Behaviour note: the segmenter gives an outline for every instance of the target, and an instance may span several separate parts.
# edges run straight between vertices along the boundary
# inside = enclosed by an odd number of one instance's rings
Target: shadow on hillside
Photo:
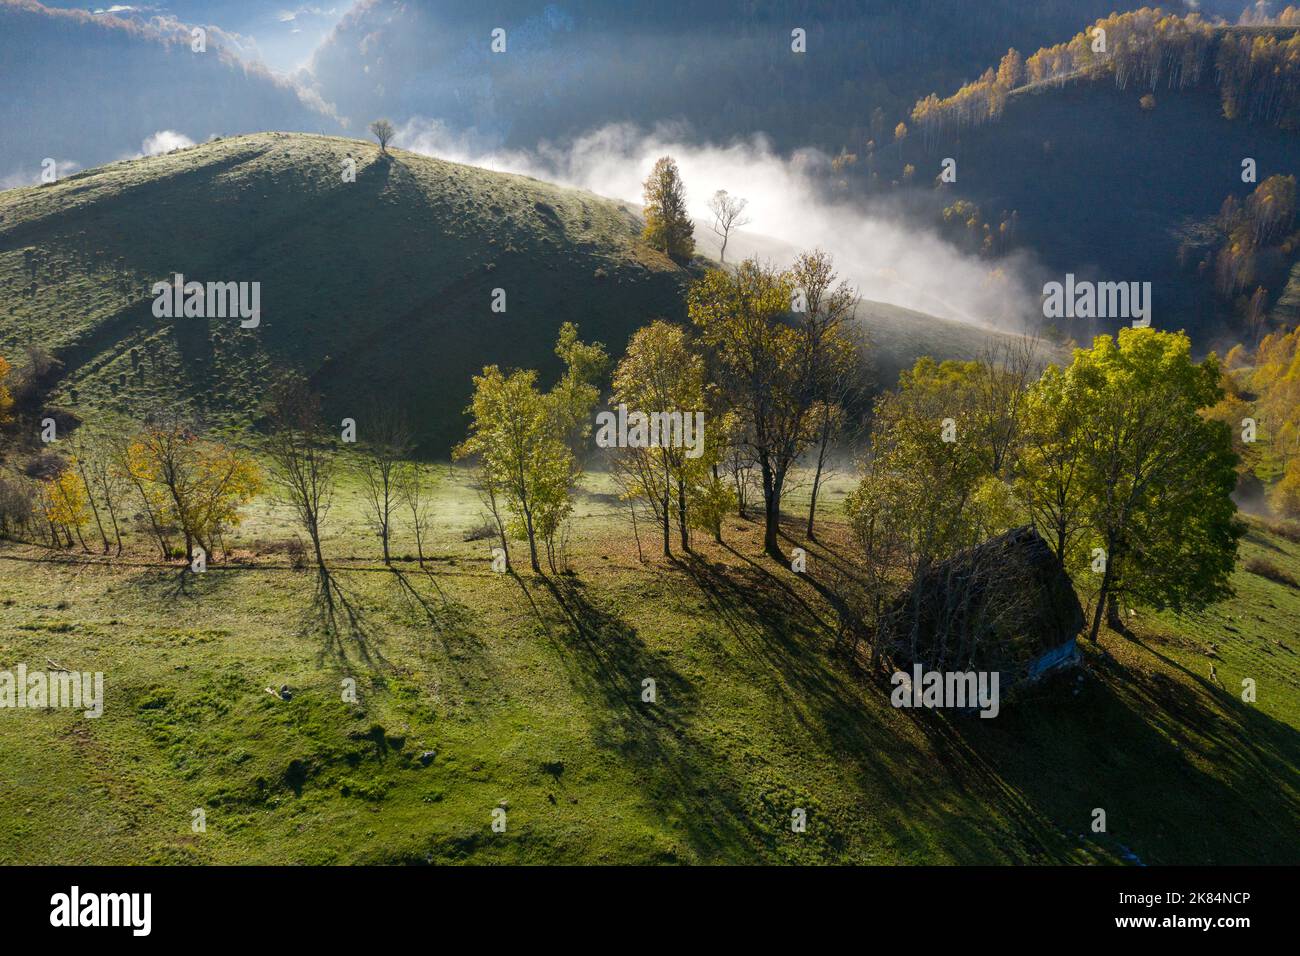
[[[853,773],[863,793],[872,799],[862,814],[880,826],[901,850],[923,851],[937,843],[959,863],[986,863],[1025,857],[1025,851],[1008,848],[1006,831],[994,819],[980,820],[953,813],[954,794],[962,795],[967,785],[880,719],[878,710],[864,705],[863,694],[882,693],[832,656],[830,635],[791,587],[756,562],[737,567],[695,559],[678,563],[706,596],[711,611],[736,638],[748,660],[762,664],[767,689],[780,698],[777,705]]]
[[[805,521],[791,519],[783,516],[778,536],[792,546],[804,548],[809,557],[825,563],[837,573],[860,581],[860,572],[851,559],[846,558],[840,553],[844,546],[842,542],[834,540],[826,531],[824,527],[817,538],[809,539],[805,536],[806,526]],[[824,519],[821,524],[826,525]]]
[[[1006,705],[997,719],[909,710],[897,711],[926,737],[934,755],[918,753],[860,701],[863,693],[881,695],[888,708],[889,682],[862,678],[829,653],[828,633],[776,564],[737,554],[744,566],[714,565],[700,558],[678,563],[709,597],[710,607],[755,659],[762,659],[789,708],[811,732],[829,739],[860,776],[866,793],[886,785],[888,796],[872,810],[904,841],[939,843],[960,862],[985,863],[1006,858],[1044,863],[1078,861],[1080,849],[1108,862],[1123,858],[1126,847],[1148,862],[1207,863],[1291,862],[1300,857],[1300,837],[1291,825],[1300,815],[1300,733],[1147,647],[1168,667],[1183,672],[1184,681],[1161,671],[1131,671],[1107,656],[1100,657],[1076,696],[1073,676],[1053,681]],[[954,814],[955,798],[972,798],[998,810],[979,819]],[[1108,810],[1110,836],[1091,835],[1091,812],[1096,806]],[[813,556],[835,557],[831,548],[786,537]],[[799,580],[830,598],[813,564]],[[899,777],[925,781],[920,787],[896,783]],[[934,761],[935,768],[917,768],[918,758]]]
[[[634,776],[661,817],[674,821],[702,861],[719,861],[732,858],[737,848],[772,842],[772,838],[746,811],[734,782],[726,773],[727,761],[694,733],[692,716],[699,704],[694,686],[666,657],[648,648],[632,626],[594,600],[581,580],[540,578],[556,610],[537,605],[524,581],[518,580],[546,632],[561,645],[561,661],[574,686],[595,708],[592,740],[599,747],[618,755],[634,767]],[[654,702],[643,701],[647,678],[654,680]]]
[[[319,570],[311,603],[305,613],[304,630],[317,632],[323,641],[317,656],[318,666],[329,659],[339,664],[351,665],[358,663],[367,667],[378,668],[391,666],[378,649],[376,634],[368,622],[360,597],[348,591],[340,584],[340,571],[323,568]],[[358,659],[353,661],[352,654]]]
[[[205,573],[195,573],[184,563],[178,562],[170,566],[152,566],[138,569],[126,578],[126,583],[142,595],[157,601],[173,613],[180,608],[199,609],[192,601],[208,597],[220,597],[236,586],[240,568],[229,564],[211,564]],[[97,570],[98,565],[87,564],[75,573],[79,574]]]
[[[919,714],[919,720],[945,763],[965,771],[1059,825],[1075,844],[1118,856],[1129,847],[1144,864],[1208,864],[1291,863],[1300,856],[1300,839],[1293,823],[1300,817],[1300,733],[1162,658],[1165,664],[1186,673],[1187,682],[1157,670],[1147,672],[1125,667],[1107,655],[1090,657],[1087,677],[1081,684],[1064,674],[1026,700],[1006,705],[997,720]],[[1093,809],[1106,810],[1107,834],[1091,833]]]
[[[482,695],[498,684],[488,649],[471,627],[473,615],[466,606],[448,596],[434,574],[426,568],[420,568],[420,575],[409,575],[395,566],[390,569],[408,608],[439,644],[441,653],[435,656],[433,643],[422,643],[418,650],[423,658],[450,668],[463,690],[473,689],[476,695]],[[427,582],[435,596],[428,596],[416,585]]]
[[[1287,555],[1288,551],[1269,536],[1260,531],[1257,527],[1248,524],[1245,537],[1246,541],[1264,549],[1280,554]]]

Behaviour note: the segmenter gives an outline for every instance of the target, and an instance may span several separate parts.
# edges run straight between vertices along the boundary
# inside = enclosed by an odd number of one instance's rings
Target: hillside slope
[[[681,289],[689,274],[635,239],[638,223],[628,210],[596,196],[401,152],[386,161],[375,146],[326,137],[263,134],[225,140],[159,157],[111,165],[54,185],[0,193],[0,286],[6,300],[0,347],[10,350],[34,343],[56,352],[66,364],[62,401],[136,412],[150,404],[184,399],[213,412],[251,412],[276,369],[293,366],[312,376],[324,391],[331,413],[354,415],[373,396],[402,403],[440,454],[461,434],[460,415],[474,374],[487,363],[552,367],[555,332],[564,320],[577,321],[584,334],[620,346],[634,328],[657,315],[684,318]],[[237,319],[154,318],[152,284],[178,273],[190,280],[260,282],[261,325],[244,330]],[[343,164],[350,155],[359,161],[355,183],[343,182]],[[505,289],[505,313],[492,312],[493,289]]]
[[[409,411],[427,455],[443,456],[462,435],[472,376],[486,364],[559,371],[551,349],[562,321],[577,321],[582,334],[620,353],[632,331],[656,316],[685,320],[684,290],[694,274],[640,243],[640,221],[629,207],[583,192],[398,151],[384,160],[375,146],[337,138],[269,133],[222,140],[161,156],[113,164],[54,184],[0,192],[0,352],[15,353],[32,344],[54,351],[65,365],[57,402],[136,415],[154,405],[187,402],[216,419],[249,424],[275,371],[294,366],[321,387],[331,417],[356,417],[373,397],[396,402]],[[863,306],[883,384],[923,351],[941,358],[973,355],[992,333],[868,302]],[[243,329],[238,318],[156,318],[152,287],[177,273],[194,282],[260,282],[261,324]],[[356,183],[343,182],[342,167],[350,155],[358,160]],[[491,310],[495,289],[505,290],[505,313]]]

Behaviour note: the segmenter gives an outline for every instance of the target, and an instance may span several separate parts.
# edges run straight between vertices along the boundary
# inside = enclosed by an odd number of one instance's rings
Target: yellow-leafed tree
[[[255,461],[241,452],[219,444],[201,441],[183,424],[174,422],[166,425],[153,425],[135,437],[127,447],[126,462],[128,476],[144,498],[147,507],[159,526],[174,525],[185,537],[187,558],[192,558],[195,543],[202,546],[209,555],[214,553],[214,541],[241,521],[239,509],[259,494],[263,486],[262,474]]]
[[[9,413],[13,403],[12,397],[6,385],[6,381],[11,370],[11,366],[4,357],[0,355],[0,424],[6,424],[9,420]]]
[[[74,531],[85,549],[80,530],[90,519],[89,496],[85,486],[74,464],[69,464],[55,477],[43,483],[42,492],[43,512],[50,525],[55,542],[59,543],[58,532],[62,531],[67,538],[67,542],[70,547]]]

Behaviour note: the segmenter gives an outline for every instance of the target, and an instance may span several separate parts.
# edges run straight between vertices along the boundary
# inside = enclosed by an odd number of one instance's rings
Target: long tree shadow
[[[440,653],[435,655],[432,643],[422,643],[418,651],[425,660],[435,664],[446,662],[463,690],[472,690],[479,696],[498,684],[488,649],[472,627],[474,616],[466,606],[447,595],[437,577],[426,568],[421,568],[422,574],[413,581],[410,576],[394,565],[391,572],[408,607],[424,623],[439,645]],[[431,599],[415,585],[420,582],[427,583],[437,597]]]
[[[633,627],[592,598],[585,584],[575,578],[540,578],[561,617],[557,620],[527,595],[545,630],[560,644],[562,664],[579,693],[595,707],[594,743],[627,759],[658,813],[681,828],[692,849],[704,861],[728,860],[738,846],[771,847],[774,835],[747,813],[735,782],[726,774],[726,762],[693,730],[699,702],[693,683],[662,654],[649,649]],[[653,699],[648,699],[650,687],[645,681],[653,681]],[[520,579],[520,587],[528,594],[528,586]]]
[[[321,636],[322,644],[317,656],[318,666],[330,660],[343,665],[353,665],[352,653],[356,655],[357,663],[374,668],[386,668],[390,666],[378,648],[376,635],[367,621],[360,598],[343,587],[339,579],[339,573],[322,566],[317,571],[316,582],[311,603],[305,613],[304,626],[306,630],[314,630]]]

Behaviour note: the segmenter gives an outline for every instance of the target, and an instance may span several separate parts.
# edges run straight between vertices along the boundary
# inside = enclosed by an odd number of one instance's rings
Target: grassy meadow
[[[483,512],[464,470],[440,465],[433,540],[422,568],[403,528],[387,569],[364,519],[358,486],[344,482],[328,520],[327,553],[349,603],[347,628],[327,640],[313,611],[314,572],[295,569],[283,546],[294,535],[289,516],[270,498],[257,501],[230,541],[231,557],[194,576],[160,564],[141,541],[121,560],[0,542],[0,667],[56,665],[105,674],[105,715],[94,720],[66,711],[4,711],[0,725],[0,863],[1020,863],[1282,863],[1300,858],[1300,544],[1253,524],[1234,581],[1238,597],[1195,619],[1139,615],[1132,640],[1106,630],[1081,668],[1006,703],[998,720],[892,708],[887,685],[831,652],[833,614],[806,580],[762,556],[760,522],[729,518],[722,547],[697,536],[695,556],[662,559],[652,528],[639,521],[643,560],[626,510],[601,472],[588,475],[569,539],[570,573],[548,576],[494,574],[487,540],[464,540]],[[788,543],[808,548],[808,575],[828,574],[849,548],[839,509],[850,478],[839,474],[826,496],[818,544],[803,540],[798,491],[789,503]],[[1241,678],[1257,680],[1257,704],[1240,701]],[[1089,831],[1095,807],[1107,810],[1108,833]],[[791,832],[792,809],[807,811],[807,833]],[[1277,580],[1245,569],[1252,560],[1267,560]],[[342,681],[355,678],[358,702],[343,701]],[[642,702],[642,680],[655,680],[656,702]],[[506,832],[491,829],[496,807],[506,809]],[[206,832],[192,830],[195,809],[205,813]],[[1223,689],[1209,681],[1212,660]]]

